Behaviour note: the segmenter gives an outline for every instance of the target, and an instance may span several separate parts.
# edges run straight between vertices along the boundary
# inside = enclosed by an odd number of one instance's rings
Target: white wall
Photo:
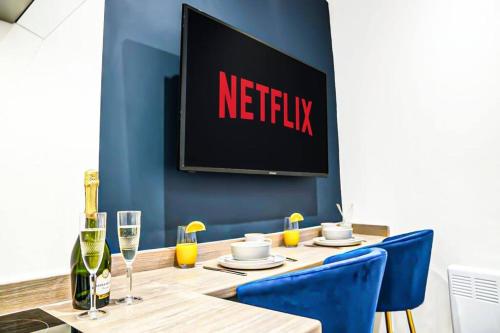
[[[104,0],[88,0],[76,3],[79,7],[69,8],[67,15],[60,19],[55,29],[47,34],[36,34],[17,24],[7,27],[2,24],[0,35],[0,248],[0,284],[15,281],[68,273],[71,248],[77,237],[79,213],[83,211],[83,173],[85,168],[98,168],[99,122]],[[53,6],[55,1],[44,1]]]
[[[12,26],[13,25],[4,21],[0,21],[0,43],[3,38],[10,30]]]
[[[500,19],[500,1],[432,0],[337,0],[330,3],[336,76],[340,146],[342,193],[345,202],[355,202],[357,219],[370,223],[390,224],[393,234],[430,227],[436,231],[426,301],[414,314],[418,332],[451,332],[446,272],[447,265],[454,263],[500,269],[500,115]],[[404,313],[394,315],[398,332],[407,332]]]

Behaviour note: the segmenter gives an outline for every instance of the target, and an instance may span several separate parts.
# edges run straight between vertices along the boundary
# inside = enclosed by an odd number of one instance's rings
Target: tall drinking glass
[[[96,274],[102,260],[104,251],[106,232],[106,213],[95,213],[94,218],[90,218],[84,213],[80,219],[80,232],[79,236],[83,261],[86,268],[90,274],[90,290],[91,288],[90,299],[91,303],[90,310],[78,315],[78,319],[91,320],[96,320],[108,314],[104,311],[96,308]]]
[[[284,231],[283,235],[284,239],[284,243],[286,247],[297,247],[300,240],[299,222],[291,222],[289,217],[285,217],[284,222]]]
[[[193,268],[195,265],[197,257],[197,247],[196,232],[186,233],[186,226],[179,226],[178,229],[177,235],[176,256],[177,262],[180,268]]]
[[[130,305],[143,301],[142,297],[132,296],[132,265],[137,253],[139,243],[141,222],[141,211],[117,211],[117,226],[120,250],[125,261],[127,272],[127,276],[129,279],[129,287],[127,296],[117,300],[117,303],[123,303]]]

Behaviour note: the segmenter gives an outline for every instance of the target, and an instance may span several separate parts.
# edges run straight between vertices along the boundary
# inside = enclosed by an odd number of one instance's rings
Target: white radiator
[[[452,265],[448,267],[448,280],[451,306],[453,329],[454,333],[500,333],[500,271],[489,270],[463,266]]]

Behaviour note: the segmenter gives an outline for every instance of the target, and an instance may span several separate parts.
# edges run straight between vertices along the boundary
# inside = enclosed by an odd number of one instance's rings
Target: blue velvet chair
[[[433,230],[422,230],[386,238],[383,242],[366,247],[364,248],[382,248],[387,251],[388,257],[377,307],[377,312],[385,312],[385,317],[387,332],[393,333],[391,316],[391,312],[396,311],[406,311],[409,326],[412,333],[416,332],[411,310],[422,304],[424,300],[431,253],[433,240]]]
[[[237,287],[237,297],[240,302],[283,312],[316,319],[321,321],[323,332],[346,333],[372,333],[376,306],[381,284],[387,256],[386,251],[379,249],[360,249],[328,258],[322,266],[256,281]]]

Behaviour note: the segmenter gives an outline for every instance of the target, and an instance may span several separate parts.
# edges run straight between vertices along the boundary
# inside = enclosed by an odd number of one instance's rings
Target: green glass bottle
[[[84,264],[81,254],[81,250],[79,238],[77,237],[71,256],[71,280],[72,302],[74,309],[90,309],[90,288],[89,273]],[[106,240],[102,262],[97,272],[96,301],[97,308],[101,308],[109,304],[111,280],[111,253]],[[98,202],[98,190],[99,182],[98,171],[94,170],[89,170],[85,172],[84,180],[85,194],[85,214],[87,219],[93,220],[97,212]]]

